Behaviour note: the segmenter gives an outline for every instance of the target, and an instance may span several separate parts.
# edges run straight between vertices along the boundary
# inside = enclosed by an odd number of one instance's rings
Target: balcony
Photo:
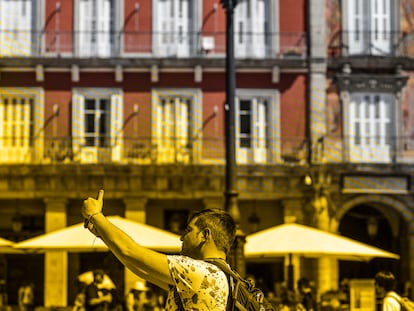
[[[212,58],[216,57],[224,58],[225,52],[225,32],[191,32],[186,34],[175,32],[147,32],[135,31],[113,32],[95,32],[61,31],[57,30],[49,31],[34,31],[4,30],[0,32],[1,58],[115,58],[119,57],[162,58],[194,58],[205,57]],[[261,59],[306,58],[306,35],[302,33],[265,33],[243,32],[235,34],[235,57],[241,59]]]
[[[157,165],[172,164],[177,165],[196,164],[200,165],[223,164],[225,157],[225,142],[223,137],[205,137],[192,139],[176,137],[167,138],[141,137],[106,137],[102,136],[94,139],[78,137],[47,137],[25,138],[0,137],[0,163],[19,164],[40,164],[67,163],[90,164],[103,163],[149,165]],[[265,141],[251,138],[249,144],[246,143],[246,137],[243,141],[243,147],[238,147],[244,157],[239,159],[240,164],[302,164],[307,160],[308,145],[306,139],[302,137],[293,138],[273,138]]]
[[[158,139],[153,137],[121,137],[115,138],[101,137],[92,144],[90,139],[66,137],[40,138],[30,140],[5,138],[0,139],[0,163],[19,164],[51,164],[55,163],[84,165],[105,163],[109,164],[158,165],[208,165],[223,164],[225,160],[225,142],[223,137],[204,137],[200,139],[191,139],[175,137]],[[406,137],[345,137],[326,137],[312,145],[312,163],[385,165],[406,164],[414,163],[414,144],[412,138]],[[272,138],[265,141],[252,138],[249,144],[243,139],[243,146],[236,145],[236,160],[239,165],[307,165],[309,148],[307,138],[301,137],[291,137],[289,138]]]
[[[414,57],[414,33],[390,31],[385,32],[375,31],[348,31],[342,30],[331,35],[328,44],[328,55],[332,64],[338,63],[340,66],[344,60],[351,62],[353,67],[364,66],[371,66],[374,68],[382,67],[381,68],[393,67],[397,64],[406,66],[413,68],[412,61],[409,60]],[[377,58],[381,63],[376,62]]]

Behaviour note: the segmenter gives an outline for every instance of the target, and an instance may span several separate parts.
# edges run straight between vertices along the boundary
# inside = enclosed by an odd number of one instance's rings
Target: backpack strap
[[[183,303],[179,294],[176,286],[174,286],[173,291],[174,296],[174,300],[178,308],[178,311],[185,311],[183,304]]]
[[[224,259],[209,258],[203,260],[206,261],[215,265],[222,270],[225,274],[230,276],[234,279],[236,280],[240,280],[244,281],[248,283],[248,282],[241,277],[237,272],[230,268],[226,261]]]

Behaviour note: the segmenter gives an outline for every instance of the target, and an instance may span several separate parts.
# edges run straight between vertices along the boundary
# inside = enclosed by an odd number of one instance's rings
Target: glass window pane
[[[251,126],[250,115],[241,115],[240,118],[240,133],[245,134],[251,134]]]
[[[95,108],[95,100],[93,99],[85,99],[85,109],[88,110],[94,110]]]
[[[250,112],[251,108],[251,101],[249,100],[241,100],[240,103],[240,111],[245,111]]]
[[[107,115],[106,113],[102,113],[100,116],[99,127],[99,134],[105,135],[106,133],[106,123]]]
[[[355,123],[355,145],[359,145],[361,144],[361,140],[360,125],[359,123]]]
[[[88,133],[94,133],[95,131],[95,121],[94,114],[86,114],[85,117],[85,132]]]
[[[95,146],[95,138],[93,137],[85,137],[85,144],[87,147],[91,147]]]
[[[251,139],[249,138],[244,137],[246,138],[240,138],[240,147],[243,148],[250,148],[251,146]]]
[[[109,100],[107,99],[101,99],[100,102],[100,107],[98,107],[102,110],[106,110],[109,108],[107,108],[109,105]]]
[[[375,143],[378,145],[380,145],[380,141],[381,135],[380,131],[381,127],[379,122],[376,122],[375,127]]]
[[[385,142],[386,145],[390,145],[392,144],[391,137],[392,139],[391,134],[391,132],[392,128],[390,123],[387,123],[385,126],[386,131],[384,132],[386,133]]]

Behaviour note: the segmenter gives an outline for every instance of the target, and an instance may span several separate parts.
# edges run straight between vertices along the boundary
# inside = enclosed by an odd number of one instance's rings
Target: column
[[[44,300],[45,307],[53,307],[67,306],[68,276],[68,257],[66,251],[50,251],[45,253],[45,258],[44,267],[45,271]],[[49,232],[66,227],[66,210],[67,200],[60,198],[46,198],[44,201],[46,206],[45,211],[45,231]]]
[[[317,290],[319,295],[329,290],[334,289],[338,289],[338,260],[334,258],[328,257],[318,258],[318,286]],[[317,224],[319,229],[328,232],[332,232],[332,227],[336,224],[332,224],[332,220],[329,216],[326,208],[326,212],[322,212],[317,219]]]
[[[338,269],[337,260],[329,257],[323,257],[318,259],[318,298],[322,292],[333,289],[337,289],[338,285],[337,281],[338,279]],[[326,231],[330,233],[333,226],[331,217],[329,215],[329,208],[327,199],[323,195],[316,199],[315,200],[319,201],[314,203],[317,224],[317,227],[321,230]]]
[[[125,209],[125,218],[141,223],[146,223],[146,207],[148,199],[146,198],[130,198],[124,199]],[[125,288],[125,296],[131,287],[132,288],[137,281],[145,283],[145,281],[134,274],[129,269],[125,268],[124,277],[125,285],[124,290]]]
[[[323,165],[325,154],[317,154],[317,148],[323,149],[323,145],[318,146],[318,142],[324,143],[324,139],[326,135],[326,74],[327,70],[326,57],[326,46],[324,41],[325,25],[325,20],[324,16],[325,8],[325,0],[317,0],[310,2],[308,7],[309,13],[309,23],[310,35],[309,42],[310,60],[309,65],[310,87],[310,92],[309,96],[310,102],[310,111],[308,128],[310,135],[310,147],[309,145],[311,164],[315,163]],[[318,294],[332,288],[331,276],[334,272],[333,270],[332,259],[324,258],[318,259]],[[329,231],[329,216],[326,210],[321,214],[314,213],[318,215],[317,225],[320,229]]]

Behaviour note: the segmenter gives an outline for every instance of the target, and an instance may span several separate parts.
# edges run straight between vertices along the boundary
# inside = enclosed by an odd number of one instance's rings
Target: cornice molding
[[[406,84],[408,78],[409,77],[397,74],[393,75],[379,75],[357,74],[336,74],[335,77],[338,87],[341,92],[382,92],[399,93]]]

